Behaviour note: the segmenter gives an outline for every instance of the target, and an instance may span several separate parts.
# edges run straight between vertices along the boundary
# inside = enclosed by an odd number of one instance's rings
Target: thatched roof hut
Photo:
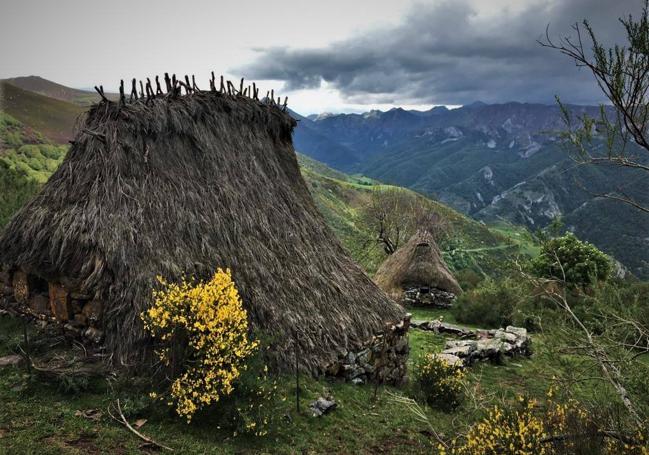
[[[275,103],[238,93],[229,82],[226,90],[201,91],[188,89],[189,94],[181,97],[175,81],[170,93],[154,95],[147,85],[147,95],[131,102],[105,100],[91,108],[72,145],[67,158],[36,197],[16,214],[0,238],[0,264],[50,282],[51,286],[102,301],[101,323],[107,349],[117,363],[145,358],[151,344],[143,332],[139,314],[150,304],[157,274],[176,281],[184,275],[207,279],[217,267],[230,268],[254,329],[261,330],[275,346],[270,355],[271,366],[286,371],[293,362],[292,332],[297,329],[303,370],[318,374],[341,353],[358,346],[384,328],[385,323],[402,319],[405,312],[388,298],[354,262],[349,258],[317,210],[300,173],[290,135],[297,122]]]
[[[439,290],[457,295],[463,291],[444,261],[433,236],[428,230],[421,229],[410,238],[408,242],[385,260],[376,273],[374,279],[377,284],[397,301],[401,301],[404,295],[404,291],[413,288],[427,288],[431,290]]]

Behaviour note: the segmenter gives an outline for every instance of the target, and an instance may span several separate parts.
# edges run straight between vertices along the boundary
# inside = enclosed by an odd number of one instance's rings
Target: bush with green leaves
[[[533,273],[540,277],[563,282],[569,286],[585,288],[593,285],[600,281],[604,281],[608,278],[611,271],[611,262],[605,254],[589,243],[581,241],[572,232],[563,236],[550,239],[544,242],[541,249],[541,254],[531,262]]]
[[[415,377],[416,385],[423,398],[430,406],[446,411],[450,411],[456,408],[462,402],[464,387],[465,373],[460,365],[454,365],[437,355],[432,353],[428,353],[418,360],[415,370]]]
[[[515,309],[529,294],[520,284],[509,278],[496,280],[488,279],[482,282],[479,286],[460,295],[457,300],[452,310],[455,317],[459,322],[478,325],[487,328],[497,328],[512,324]]]

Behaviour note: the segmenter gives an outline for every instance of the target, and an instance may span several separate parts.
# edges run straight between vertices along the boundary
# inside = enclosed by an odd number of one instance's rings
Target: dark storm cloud
[[[552,102],[556,93],[571,103],[593,103],[601,101],[601,95],[590,74],[577,68],[568,58],[537,44],[536,40],[543,37],[548,23],[552,37],[571,35],[571,24],[587,18],[604,41],[608,43],[623,42],[623,29],[617,18],[631,14],[637,15],[641,8],[641,0],[559,0],[535,3],[516,13],[505,10],[493,15],[479,15],[468,0],[447,0],[441,3],[416,6],[399,26],[375,30],[319,49],[281,48],[259,49],[259,59],[238,71],[250,78],[284,80],[286,90],[317,88],[325,81],[338,89],[347,100],[358,103],[465,104],[472,101],[499,102],[505,101]]]

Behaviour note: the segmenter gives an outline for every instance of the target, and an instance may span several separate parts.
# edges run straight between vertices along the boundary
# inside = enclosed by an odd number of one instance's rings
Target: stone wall
[[[454,293],[441,290],[436,288],[424,287],[411,287],[404,290],[403,301],[405,305],[434,307],[437,308],[450,308],[453,304],[456,298]]]
[[[404,319],[397,324],[391,324],[386,327],[383,333],[367,341],[359,350],[345,352],[340,356],[338,361],[328,367],[326,373],[329,376],[339,377],[351,382],[359,384],[370,382],[377,382],[382,384],[401,385],[407,380],[407,371],[406,364],[409,352],[408,331],[410,324],[410,313]]]
[[[20,314],[33,317],[45,323],[59,323],[67,333],[77,336],[81,336],[95,343],[101,342],[103,335],[100,326],[103,309],[102,301],[88,294],[68,289],[60,283],[49,282],[37,276],[21,270],[9,271],[0,271],[0,295],[2,303],[7,309]]]

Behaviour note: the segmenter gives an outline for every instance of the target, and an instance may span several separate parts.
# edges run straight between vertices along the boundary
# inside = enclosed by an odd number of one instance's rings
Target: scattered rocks
[[[319,417],[330,412],[336,408],[337,404],[333,398],[329,399],[323,397],[319,397],[318,399],[311,403],[309,407],[312,411],[314,417]]]
[[[13,355],[9,355],[1,357],[0,358],[0,367],[15,366],[16,366],[20,365],[23,361],[24,360],[22,356],[15,354],[11,354]]]
[[[455,355],[447,353],[438,353],[440,354],[435,354],[435,358],[436,357],[447,362],[449,365],[454,366],[463,366],[463,362],[461,358]]]
[[[477,342],[472,340],[468,341],[453,341],[447,342],[445,348],[442,352],[443,354],[447,354],[455,356],[459,358],[464,359],[471,357],[473,353],[477,350]]]

